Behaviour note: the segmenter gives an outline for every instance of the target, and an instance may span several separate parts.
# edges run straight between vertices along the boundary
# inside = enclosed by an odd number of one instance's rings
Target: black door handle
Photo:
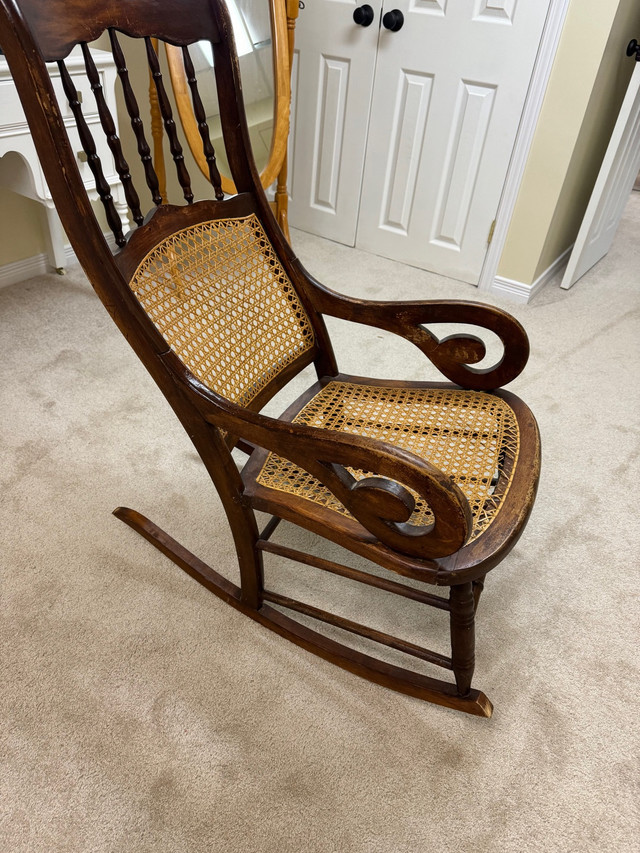
[[[404,23],[404,15],[400,10],[396,9],[388,12],[382,17],[382,23],[385,28],[391,31],[396,32],[400,30]]]
[[[356,24],[367,28],[373,21],[374,17],[374,10],[369,4],[365,4],[356,8],[353,13],[353,19]]]

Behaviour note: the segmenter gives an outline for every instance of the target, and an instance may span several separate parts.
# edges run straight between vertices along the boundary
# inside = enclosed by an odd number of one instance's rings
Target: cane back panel
[[[313,328],[296,293],[256,216],[252,214],[246,217],[208,221],[179,231],[157,245],[141,262],[131,280],[130,287],[167,342],[197,378],[218,394],[241,405],[248,405],[281,371],[314,346]]]
[[[295,417],[294,422],[366,436],[397,445],[425,459],[450,476],[468,498],[473,520],[473,527],[469,541],[476,539],[494,520],[506,497],[519,451],[519,432],[516,417],[504,399],[486,393],[453,389],[428,389],[373,386],[331,380]],[[347,516],[348,512],[329,490],[303,469],[271,453],[266,460],[256,480],[263,486],[302,497]],[[417,503],[409,524],[428,525],[434,521],[429,505],[412,492]],[[357,480],[372,474],[360,470],[348,469]]]

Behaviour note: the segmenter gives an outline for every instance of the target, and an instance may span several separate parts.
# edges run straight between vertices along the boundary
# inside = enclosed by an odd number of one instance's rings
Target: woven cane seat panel
[[[131,280],[130,287],[169,345],[197,378],[217,393],[241,405],[246,405],[288,365],[314,346],[312,326],[256,215],[246,217],[211,221],[184,229],[159,243],[142,261]]]
[[[334,381],[327,384],[295,417],[294,422],[376,438],[411,451],[449,475],[468,498],[473,519],[473,528],[469,541],[476,539],[494,520],[507,494],[519,449],[519,433],[516,417],[507,403],[500,398],[481,392],[441,389],[392,388]],[[346,516],[351,516],[329,490],[303,469],[271,453],[267,457],[256,481],[266,487],[301,497]],[[428,525],[434,520],[429,506],[412,491],[417,504],[409,524]],[[349,469],[356,480],[373,475],[369,472]]]

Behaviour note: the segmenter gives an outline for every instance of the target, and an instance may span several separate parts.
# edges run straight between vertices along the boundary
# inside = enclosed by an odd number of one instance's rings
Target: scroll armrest
[[[470,301],[446,300],[398,302],[362,301],[336,293],[310,278],[314,287],[313,296],[315,307],[323,314],[376,327],[398,334],[415,344],[449,380],[463,387],[479,390],[490,390],[503,386],[519,375],[528,360],[529,344],[526,332],[519,322],[508,313],[489,305]],[[469,365],[478,364],[487,352],[483,341],[476,336],[465,334],[452,335],[440,340],[422,325],[426,323],[464,323],[487,329],[499,336],[504,348],[502,356],[496,364],[488,368],[475,368]]]
[[[375,439],[278,420],[242,408],[214,394],[189,374],[186,380],[198,398],[198,408],[208,422],[252,444],[269,450],[303,468],[323,484],[369,532],[386,545],[404,554],[425,559],[448,556],[461,548],[470,534],[472,522],[468,501],[457,485],[439,469],[412,453]],[[427,502],[434,516],[434,523],[429,526],[419,526],[407,523],[414,509],[415,501],[409,487]],[[376,475],[357,481],[347,467],[366,471]]]

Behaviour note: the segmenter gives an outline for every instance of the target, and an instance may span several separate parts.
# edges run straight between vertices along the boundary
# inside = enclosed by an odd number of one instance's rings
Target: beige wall
[[[46,240],[45,236],[46,220],[46,214],[44,208],[36,202],[18,195],[7,189],[0,187],[0,220],[2,224],[0,231],[0,266],[28,258],[46,251]]]
[[[501,261],[498,274],[502,277],[530,285],[574,242],[633,68],[633,61],[625,56],[626,45],[632,37],[640,37],[640,5],[637,0],[572,0],[569,9]]]

